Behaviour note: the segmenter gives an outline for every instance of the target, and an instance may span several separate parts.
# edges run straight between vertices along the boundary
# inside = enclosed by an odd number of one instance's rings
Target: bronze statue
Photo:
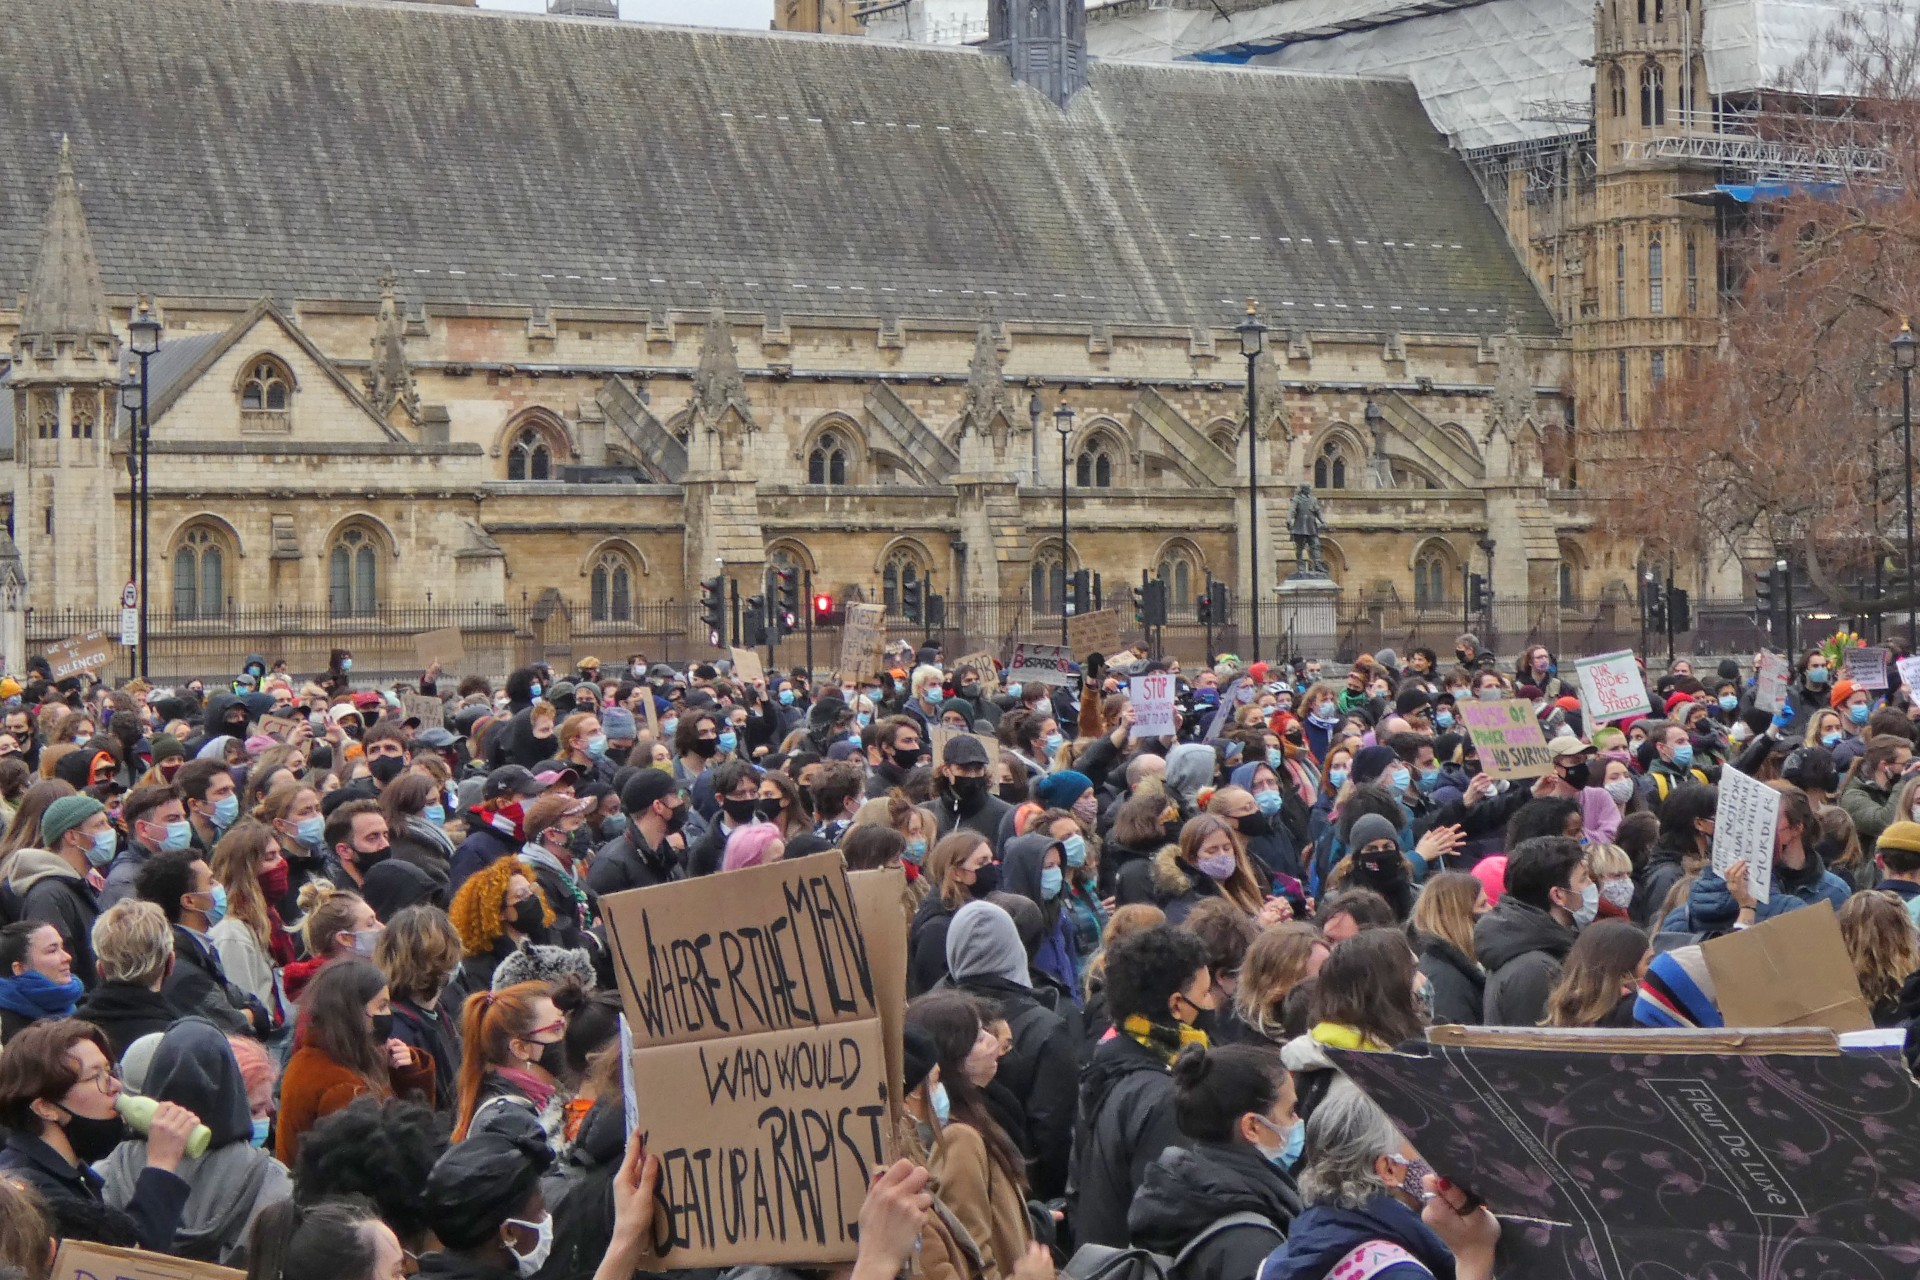
[[[1303,575],[1325,576],[1328,571],[1321,553],[1321,537],[1327,527],[1321,508],[1309,484],[1301,483],[1290,506],[1289,530],[1294,542],[1296,558],[1296,572]]]

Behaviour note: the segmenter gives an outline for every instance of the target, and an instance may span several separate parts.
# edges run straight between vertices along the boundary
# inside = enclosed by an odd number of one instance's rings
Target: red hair
[[[489,1068],[511,1064],[510,1041],[525,1038],[536,1029],[534,1001],[543,997],[551,999],[554,991],[549,983],[535,981],[514,984],[497,992],[483,991],[469,996],[463,1006],[462,1027],[463,1054],[457,1083],[458,1105],[452,1139],[455,1144],[466,1139]]]

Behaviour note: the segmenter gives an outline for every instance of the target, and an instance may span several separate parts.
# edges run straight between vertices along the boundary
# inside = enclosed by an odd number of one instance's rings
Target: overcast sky
[[[664,22],[685,25],[750,28],[764,30],[770,26],[774,0],[620,0],[621,16],[627,20]],[[479,0],[480,7],[538,12],[545,12],[547,0]]]

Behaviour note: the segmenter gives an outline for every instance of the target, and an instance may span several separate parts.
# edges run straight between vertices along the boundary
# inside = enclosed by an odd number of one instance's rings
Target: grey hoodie
[[[946,939],[947,968],[956,983],[978,975],[995,976],[1022,987],[1029,987],[1028,957],[1011,916],[1002,908],[989,902],[975,901],[962,906],[952,919]]]
[[[1167,789],[1177,795],[1184,809],[1192,810],[1199,790],[1213,781],[1218,770],[1218,756],[1212,746],[1198,743],[1184,743],[1173,747],[1166,757],[1165,782]]]
[[[292,1196],[289,1172],[270,1153],[250,1146],[251,1114],[243,1077],[224,1033],[205,1019],[189,1017],[175,1024],[161,1039],[144,1079],[145,1096],[175,1103],[193,1112],[213,1131],[212,1143],[204,1157],[184,1159],[176,1172],[191,1188],[174,1241],[174,1252],[185,1258],[228,1263],[245,1248],[254,1217],[267,1205]],[[147,1144],[143,1138],[123,1142],[95,1168],[105,1180],[104,1199],[122,1209],[134,1194],[137,1177],[146,1164]]]

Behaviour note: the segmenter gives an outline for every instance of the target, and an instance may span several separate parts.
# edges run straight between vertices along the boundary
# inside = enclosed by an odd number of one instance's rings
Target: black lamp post
[[[140,527],[139,502],[139,481],[141,468],[138,444],[139,420],[144,401],[141,380],[130,369],[118,388],[120,403],[128,413],[129,443],[126,462],[129,479],[129,566],[128,581],[138,585],[140,581],[139,537]],[[138,656],[136,652],[131,670],[138,673]]]
[[[1899,332],[1891,342],[1895,364],[1901,375],[1905,509],[1905,547],[1909,653],[1920,651],[1920,628],[1916,624],[1915,600],[1914,523],[1913,487],[1914,483],[1911,398],[1911,378],[1916,362],[1916,341],[1907,320],[1903,318]]]
[[[1060,442],[1061,474],[1061,567],[1059,583],[1059,606],[1061,617],[1061,644],[1064,648],[1068,643],[1067,609],[1066,602],[1070,563],[1068,521],[1068,447],[1074,424],[1074,412],[1064,400],[1057,408],[1054,415]]]
[[[149,363],[160,347],[161,325],[143,298],[137,314],[129,324],[130,348],[139,361],[138,439],[130,443],[130,449],[137,444],[139,454],[138,501],[138,668],[143,679],[149,675],[149,533],[150,511],[150,398]]]
[[[1235,328],[1247,366],[1246,388],[1248,420],[1249,563],[1248,586],[1252,612],[1250,662],[1261,659],[1260,613],[1264,594],[1260,574],[1258,551],[1257,401],[1256,362],[1264,350],[1267,327],[1257,319],[1257,304],[1250,297],[1246,304],[1246,317]]]
[[[1037,486],[1039,461],[1038,433],[1044,406],[1040,392],[1037,388],[1032,391],[1027,408],[1030,418],[1031,436],[1031,453],[1030,482]]]

